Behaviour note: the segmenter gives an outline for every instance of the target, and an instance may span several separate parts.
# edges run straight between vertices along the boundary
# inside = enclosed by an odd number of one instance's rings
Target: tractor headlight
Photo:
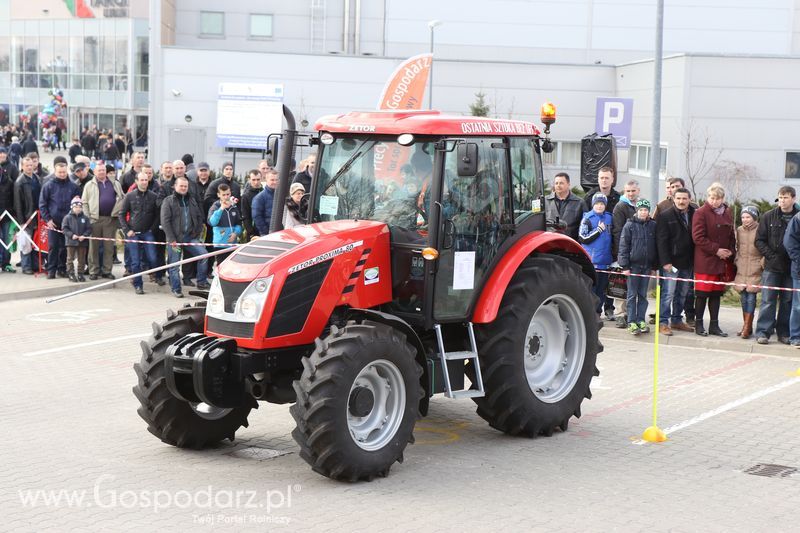
[[[258,320],[263,309],[272,282],[273,276],[254,280],[245,290],[237,302],[235,309],[235,318],[249,322],[253,322]]]
[[[219,317],[224,311],[224,300],[219,279],[218,277],[215,277],[212,282],[208,297],[207,308],[207,315]]]
[[[257,303],[255,299],[250,297],[241,299],[239,309],[240,313],[243,317],[248,319],[252,319],[256,316],[257,308]]]

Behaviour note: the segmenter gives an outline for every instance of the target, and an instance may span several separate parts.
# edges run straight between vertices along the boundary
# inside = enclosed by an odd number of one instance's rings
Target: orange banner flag
[[[379,110],[401,111],[421,109],[426,89],[433,57],[431,53],[426,53],[411,57],[399,65],[391,75],[383,89],[378,105]],[[409,161],[412,151],[409,147],[394,146],[391,152],[387,155],[385,146],[378,146],[376,152],[375,170],[377,178],[400,181],[400,168]]]
[[[412,110],[421,109],[424,97],[432,62],[432,54],[424,53],[410,58],[400,64],[392,74],[383,89],[379,103],[378,108],[382,110]]]

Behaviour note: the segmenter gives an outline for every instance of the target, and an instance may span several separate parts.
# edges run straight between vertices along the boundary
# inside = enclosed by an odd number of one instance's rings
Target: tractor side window
[[[502,143],[503,139],[499,138],[470,139],[469,142],[478,144],[478,172],[473,176],[457,176],[457,151],[446,152],[442,197],[443,215],[448,233],[452,233],[452,246],[441,250],[435,288],[434,316],[438,320],[464,317],[472,300],[475,288],[480,286],[499,248],[506,236],[501,225],[510,220],[510,211],[507,199],[507,167],[504,148],[492,148],[492,143]]]
[[[511,171],[514,202],[514,220],[517,225],[532,215],[543,211],[541,200],[542,192],[540,188],[541,181],[539,174],[539,168],[534,157],[534,146],[530,139],[522,138],[510,138]]]

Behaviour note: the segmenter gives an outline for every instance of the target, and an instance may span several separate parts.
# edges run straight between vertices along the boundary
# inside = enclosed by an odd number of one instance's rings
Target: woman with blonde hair
[[[758,227],[759,212],[756,206],[749,205],[742,208],[741,219],[742,225],[736,229],[736,262],[737,271],[734,288],[740,295],[743,318],[743,327],[737,334],[743,339],[747,339],[751,336],[757,295],[763,270],[762,263],[762,255],[755,245],[756,231]]]
[[[713,183],[707,190],[705,204],[696,210],[692,223],[692,237],[695,244],[694,257],[696,308],[696,316],[695,333],[702,336],[715,335],[727,338],[727,334],[721,330],[719,324],[719,313],[721,297],[725,290],[726,286],[711,282],[732,281],[733,265],[736,244],[733,220],[730,208],[724,203],[725,191],[721,184]],[[705,329],[703,321],[706,306],[708,306],[710,318],[708,333]]]

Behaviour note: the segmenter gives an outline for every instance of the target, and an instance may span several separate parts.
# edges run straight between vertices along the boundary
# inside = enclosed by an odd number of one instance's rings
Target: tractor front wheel
[[[543,254],[524,261],[512,279],[504,295],[496,321],[477,329],[482,374],[486,393],[484,397],[474,399],[478,407],[477,413],[493,427],[509,434],[533,437],[540,435],[550,436],[556,428],[566,431],[571,416],[579,417],[582,400],[591,397],[590,381],[598,372],[595,366],[597,354],[601,347],[598,340],[594,298],[591,292],[591,281],[574,262],[558,256]]]
[[[139,380],[132,390],[141,404],[137,411],[148,426],[148,431],[165,443],[182,448],[200,449],[215,444],[227,438],[233,442],[235,433],[240,427],[248,427],[247,418],[252,406],[258,406],[254,400],[251,406],[236,408],[221,408],[202,403],[189,403],[172,395],[167,387],[166,380],[165,358],[167,348],[178,339],[190,333],[203,333],[205,301],[198,305],[188,305],[177,312],[169,311],[165,323],[153,323],[154,334],[141,344],[143,354],[140,362],[133,366]]]
[[[386,476],[395,461],[402,462],[404,449],[409,442],[413,442],[413,430],[418,414],[418,407],[423,391],[420,384],[421,368],[415,359],[415,351],[403,334],[384,324],[368,321],[360,323],[351,321],[343,328],[332,326],[329,336],[319,341],[310,357],[302,359],[304,371],[300,380],[293,382],[298,402],[289,409],[297,425],[292,435],[301,448],[300,455],[317,472],[332,479],[350,481],[371,480],[377,476]]]

